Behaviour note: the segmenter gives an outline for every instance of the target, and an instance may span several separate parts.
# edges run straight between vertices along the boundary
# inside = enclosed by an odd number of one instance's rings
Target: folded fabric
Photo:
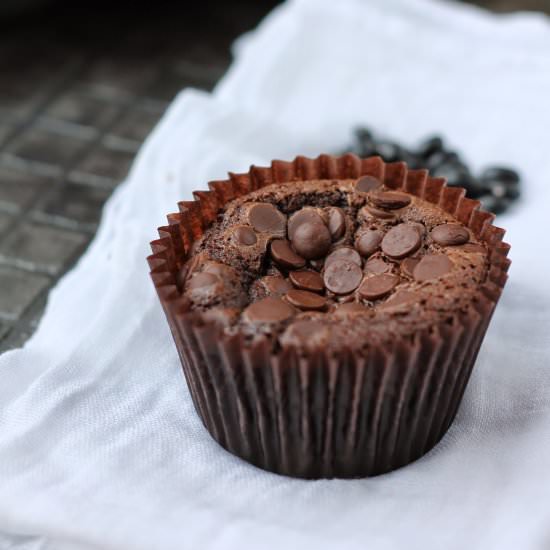
[[[254,32],[237,41],[235,63],[212,95],[191,91],[182,92],[146,142],[128,178],[109,201],[98,234],[87,253],[53,291],[38,331],[24,348],[0,356],[0,547],[29,549],[276,549],[283,548],[346,549],[537,549],[550,547],[550,336],[548,213],[550,202],[548,141],[550,82],[550,22],[540,15],[492,16],[478,9],[432,0],[295,0],[276,9]],[[500,221],[512,245],[510,281],[494,317],[456,421],[443,441],[422,460],[392,473],[371,479],[303,481],[266,473],[228,454],[209,437],[194,411],[169,332],[144,262],[156,229],[180,201],[210,180],[274,159],[338,151],[349,141],[352,127],[362,122],[408,144],[432,132],[442,133],[477,170],[485,164],[506,163],[522,170],[525,197]]]

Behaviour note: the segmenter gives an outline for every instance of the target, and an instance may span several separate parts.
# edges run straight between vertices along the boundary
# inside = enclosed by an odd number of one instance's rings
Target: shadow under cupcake
[[[425,170],[408,170],[404,163],[385,163],[378,157],[362,159],[350,154],[339,157],[322,155],[316,159],[298,158],[292,162],[274,161],[269,168],[252,167],[248,174],[231,174],[228,180],[209,183],[210,191],[195,192],[195,201],[179,203],[180,213],[168,215],[168,225],[159,229],[160,239],[152,242],[151,274],[170,326],[196,410],[213,438],[229,451],[262,468],[282,474],[308,478],[370,476],[390,471],[421,457],[441,439],[454,418],[493,311],[506,280],[508,245],[502,242],[504,231],[492,225],[493,215],[479,209],[479,202],[464,197],[464,189],[446,187],[443,179],[430,177]]]

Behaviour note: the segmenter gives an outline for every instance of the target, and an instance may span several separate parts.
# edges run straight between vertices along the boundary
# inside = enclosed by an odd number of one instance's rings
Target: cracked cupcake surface
[[[270,185],[229,202],[213,224],[195,244],[191,255],[180,270],[177,286],[193,310],[202,312],[206,319],[213,320],[228,334],[243,333],[250,339],[267,334],[276,344],[297,346],[306,349],[317,347],[358,350],[395,337],[413,335],[416,330],[450,320],[454,314],[465,311],[478,299],[479,288],[488,274],[488,254],[486,245],[476,239],[470,230],[439,207],[405,192],[388,189],[373,175],[357,179],[315,180]]]
[[[292,161],[273,161],[270,167],[251,167],[249,172],[209,183],[210,192],[195,191],[195,201],[181,201],[178,213],[168,215],[168,225],[159,228],[160,239],[152,241],[151,274],[170,327],[197,412],[214,439],[231,452],[266,470],[304,478],[369,476],[387,472],[419,458],[440,440],[455,416],[488,325],[506,281],[509,245],[501,241],[505,230],[492,225],[492,215],[480,209],[480,203],[463,197],[463,190],[447,188],[444,181],[421,170],[409,170],[404,163],[385,163],[380,159],[322,155],[315,159],[299,157]]]

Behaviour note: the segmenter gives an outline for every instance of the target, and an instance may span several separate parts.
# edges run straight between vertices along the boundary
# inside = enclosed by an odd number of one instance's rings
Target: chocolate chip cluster
[[[256,325],[281,323],[306,312],[348,315],[380,308],[398,306],[418,299],[418,290],[423,284],[438,281],[454,271],[472,264],[471,256],[485,253],[485,247],[472,241],[468,229],[441,212],[433,213],[436,208],[405,193],[389,190],[375,177],[365,176],[348,183],[344,194],[348,204],[337,202],[338,206],[306,203],[297,208],[290,207],[291,201],[281,204],[252,200],[239,205],[229,216],[230,220],[219,233],[210,235],[201,254],[195,257],[195,263],[184,285],[186,294],[196,306],[223,305],[225,318],[235,320],[238,316],[246,324]],[[252,282],[242,283],[253,272]],[[420,222],[424,212],[428,208],[425,222]]]

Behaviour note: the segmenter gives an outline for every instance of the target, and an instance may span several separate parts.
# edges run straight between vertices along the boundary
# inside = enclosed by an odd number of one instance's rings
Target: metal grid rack
[[[94,235],[104,203],[118,183],[122,181],[139,147],[177,92],[188,86],[210,90],[230,62],[229,45],[236,36],[255,25],[276,2],[248,2],[240,0],[229,11],[223,2],[214,2],[188,13],[185,3],[159,2],[140,7],[131,2],[120,2],[114,7],[107,2],[74,5],[61,1],[47,5],[42,12],[22,14],[17,20],[0,21],[1,44],[0,49],[0,352],[20,345],[32,334],[42,314],[49,290],[80,256]]]

